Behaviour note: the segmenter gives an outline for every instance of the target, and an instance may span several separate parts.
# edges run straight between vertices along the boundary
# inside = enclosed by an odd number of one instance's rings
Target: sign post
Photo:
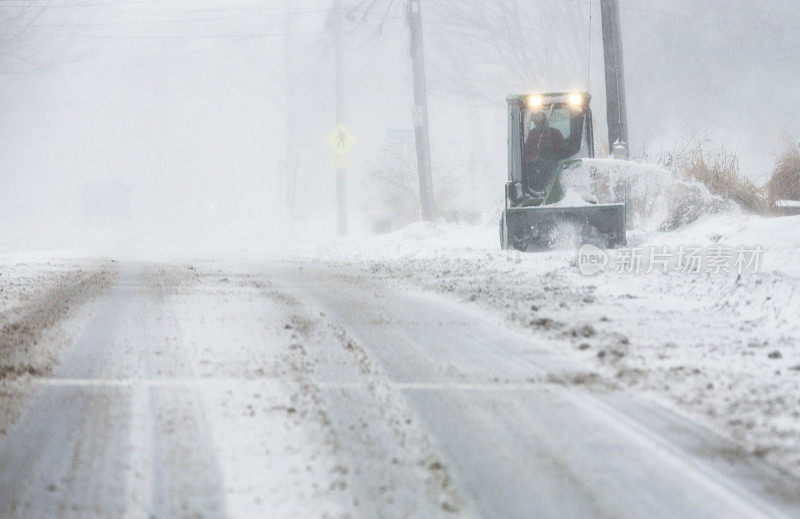
[[[346,171],[352,167],[352,161],[348,155],[349,152],[358,141],[354,134],[343,123],[339,123],[325,139],[327,144],[336,155],[331,161],[331,167],[336,171],[337,193],[337,233],[342,236],[347,234],[347,215],[346,192]]]

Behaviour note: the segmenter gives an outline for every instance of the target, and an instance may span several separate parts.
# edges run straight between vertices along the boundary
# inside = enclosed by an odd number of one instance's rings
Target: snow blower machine
[[[505,205],[500,224],[500,239],[503,250],[511,248],[522,251],[535,251],[583,245],[589,243],[605,249],[626,245],[626,225],[625,204],[615,200],[608,203],[599,203],[596,194],[596,182],[584,175],[583,189],[573,189],[575,182],[570,183],[570,175],[587,169],[580,166],[583,158],[594,158],[593,127],[590,106],[591,96],[586,93],[551,93],[508,96],[508,180],[505,187]]]

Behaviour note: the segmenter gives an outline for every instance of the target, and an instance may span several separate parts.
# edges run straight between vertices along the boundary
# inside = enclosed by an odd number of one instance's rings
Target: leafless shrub
[[[388,232],[419,219],[419,208],[418,195],[415,190],[417,185],[412,178],[413,169],[411,161],[412,147],[402,141],[389,140],[381,150],[378,159],[370,165],[366,178],[363,183],[364,201],[363,201],[365,213],[373,231],[381,233]]]
[[[702,140],[692,138],[675,151],[661,154],[658,160],[682,179],[696,181],[706,186],[711,193],[734,202],[743,208],[758,214],[770,214],[772,205],[764,189],[756,185],[742,176],[738,156],[734,153],[716,145],[708,139]]]
[[[783,200],[800,201],[800,147],[787,139],[787,147],[783,153],[779,156],[770,178],[765,187],[768,196],[771,203]]]
[[[397,140],[388,140],[381,151],[378,160],[369,167],[364,186],[364,210],[373,231],[379,233],[391,232],[420,220],[419,186],[416,170],[416,162],[413,145],[409,141]],[[437,218],[450,222],[458,221],[475,222],[479,216],[464,203],[466,187],[463,175],[448,166],[434,168],[434,205]]]

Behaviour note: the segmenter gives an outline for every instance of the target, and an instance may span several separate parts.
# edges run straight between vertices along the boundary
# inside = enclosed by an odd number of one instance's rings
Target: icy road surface
[[[66,267],[59,280],[27,298],[24,312],[3,309],[0,445],[0,517],[632,517],[800,517],[799,483],[702,427],[632,393],[570,383],[583,373],[572,357],[561,356],[467,306],[438,295],[397,287],[320,264],[293,262],[240,262],[96,265],[76,275]],[[63,312],[44,311],[48,304],[63,306]]]

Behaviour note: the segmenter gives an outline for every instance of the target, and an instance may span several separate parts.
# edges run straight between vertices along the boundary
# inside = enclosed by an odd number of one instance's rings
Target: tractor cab
[[[509,170],[518,173],[519,192],[512,193],[512,204],[523,206],[536,206],[558,202],[564,194],[558,181],[558,175],[561,163],[569,159],[594,158],[594,150],[591,111],[589,107],[591,96],[586,93],[552,93],[509,97],[509,147],[514,149],[509,155],[509,160],[519,161],[513,165],[509,163]]]
[[[552,129],[563,138],[563,152],[560,159],[594,157],[590,104],[591,96],[585,93],[533,95],[527,97],[523,110],[524,118],[524,127],[527,131],[525,137],[526,144],[538,134],[537,125]]]
[[[508,179],[505,190],[505,209],[500,224],[501,247],[522,250],[540,250],[554,247],[564,242],[561,235],[568,234],[579,237],[582,243],[591,243],[605,247],[625,245],[625,203],[598,204],[596,199],[583,205],[564,206],[565,191],[562,185],[562,174],[579,166],[582,158],[595,158],[590,94],[584,92],[562,93],[516,95],[507,97],[508,113]]]

